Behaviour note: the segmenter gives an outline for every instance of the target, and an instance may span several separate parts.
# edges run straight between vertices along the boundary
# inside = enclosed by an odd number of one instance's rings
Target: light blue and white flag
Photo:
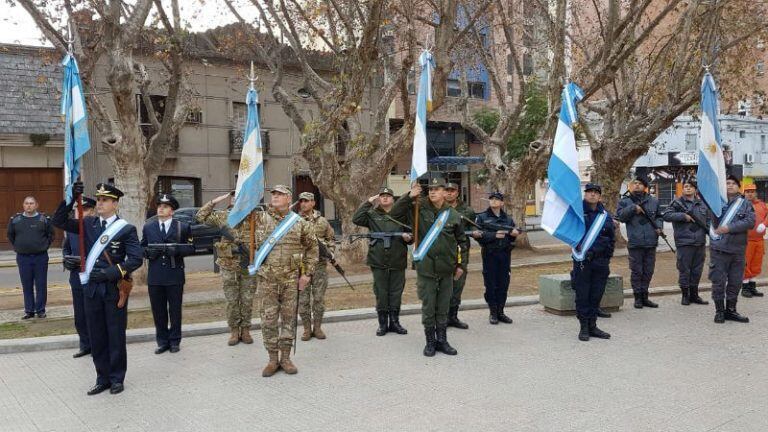
[[[427,113],[432,111],[432,94],[431,90],[432,82],[432,75],[435,65],[432,55],[429,51],[424,50],[419,58],[421,69],[416,105],[416,118],[414,132],[412,163],[410,179],[412,183],[417,180],[420,176],[426,173],[428,169],[427,160]]]
[[[577,114],[576,105],[583,97],[583,91],[574,83],[568,83],[562,91],[562,103],[554,140],[552,155],[549,162],[548,171],[549,188],[545,197],[541,226],[545,231],[573,247],[577,246],[584,236],[585,228],[581,187],[579,174],[578,157],[573,126],[577,121]]]
[[[228,225],[234,227],[244,220],[259,204],[264,194],[264,175],[261,136],[257,105],[258,95],[255,89],[251,88],[248,92],[246,100],[247,108],[247,115],[237,183],[235,191],[235,203],[228,216]]]
[[[72,198],[72,184],[78,180],[80,175],[81,159],[90,148],[90,141],[88,129],[88,122],[86,108],[79,71],[75,58],[71,54],[67,54],[63,60],[64,72],[62,85],[61,108],[61,114],[65,123],[64,178],[65,198],[68,203]]]
[[[718,121],[719,111],[718,93],[716,84],[711,74],[705,73],[701,87],[701,104],[702,112],[699,136],[699,161],[697,173],[698,190],[705,202],[716,217],[720,217],[723,209],[727,203],[726,180],[726,170]]]

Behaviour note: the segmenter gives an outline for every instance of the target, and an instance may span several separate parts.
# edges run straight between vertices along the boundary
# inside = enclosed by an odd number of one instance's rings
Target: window
[[[155,185],[154,191],[156,195],[162,193],[169,193],[173,195],[179,203],[180,207],[196,207],[200,205],[201,201],[201,179],[184,177],[159,176]]]
[[[507,72],[510,76],[514,74],[514,70],[515,68],[513,58],[511,54],[507,54]]]
[[[533,46],[534,34],[535,29],[533,24],[526,23],[523,27],[522,45],[529,48]]]
[[[166,100],[166,96],[156,95],[150,95],[149,97],[150,101],[153,106],[155,114],[159,122],[162,122],[165,109]],[[140,125],[151,125],[148,112],[143,100],[142,95],[138,94],[137,96],[137,104],[139,111]]]
[[[186,123],[196,124],[200,124],[203,122],[202,119],[202,110],[198,108],[191,108],[187,116]]]
[[[765,72],[765,67],[764,62],[763,60],[759,60],[756,64],[756,70],[757,76],[763,76]]]
[[[447,96],[456,97],[460,97],[461,95],[461,89],[460,84],[458,79],[448,79],[447,82]]]
[[[523,65],[522,67],[524,76],[529,76],[533,74],[533,58],[531,54],[527,53],[523,55]]]
[[[686,134],[685,145],[685,151],[687,152],[691,152],[696,151],[697,147],[697,134],[695,133],[688,133]]]
[[[240,130],[244,130],[246,121],[247,113],[247,104],[242,102],[232,102],[233,124],[233,128]],[[263,115],[260,102],[256,104],[259,121],[261,123],[263,120]]]
[[[415,72],[413,69],[409,71],[407,79],[407,90],[409,94],[414,94],[416,93],[415,80]]]
[[[469,92],[469,97],[477,99],[485,99],[485,82],[468,82]]]

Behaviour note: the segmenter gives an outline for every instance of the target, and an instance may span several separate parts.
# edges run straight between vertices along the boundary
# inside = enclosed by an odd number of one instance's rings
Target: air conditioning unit
[[[745,153],[745,164],[752,165],[754,162],[754,154],[750,153]]]

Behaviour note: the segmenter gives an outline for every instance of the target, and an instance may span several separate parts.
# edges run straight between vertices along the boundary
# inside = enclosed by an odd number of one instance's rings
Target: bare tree
[[[173,151],[179,130],[188,115],[190,92],[185,81],[183,62],[184,44],[178,0],[171,0],[169,12],[160,0],[138,0],[130,4],[124,1],[16,0],[29,14],[46,37],[62,55],[67,52],[67,39],[65,17],[69,15],[74,37],[74,53],[79,63],[90,119],[98,132],[102,146],[109,158],[114,170],[116,186],[126,193],[121,206],[121,215],[132,223],[142,225],[151,190],[168,153]],[[133,55],[143,41],[155,53],[146,57],[146,61],[159,62],[164,67],[167,75],[167,82],[158,84],[168,89],[163,111],[156,112],[150,99],[151,80],[144,62]],[[96,66],[102,60],[106,62],[106,77],[110,90],[109,95],[99,95],[96,90]],[[145,105],[150,126],[140,126],[139,104]],[[153,9],[158,26],[147,32],[145,24]]]

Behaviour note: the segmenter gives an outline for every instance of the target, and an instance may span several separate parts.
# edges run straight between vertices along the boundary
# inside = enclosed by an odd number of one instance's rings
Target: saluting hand
[[[230,191],[229,193],[222,195],[213,199],[212,202],[215,205],[225,200],[230,198],[232,195],[232,193]]]
[[[379,195],[375,195],[368,198],[368,202],[371,204],[374,204],[375,202],[379,197]]]

